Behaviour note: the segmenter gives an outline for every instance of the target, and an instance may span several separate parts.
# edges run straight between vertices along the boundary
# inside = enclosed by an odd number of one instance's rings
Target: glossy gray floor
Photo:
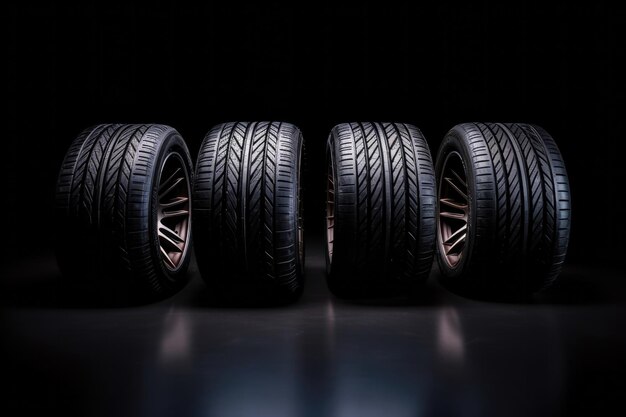
[[[206,306],[204,285],[193,266],[191,283],[176,296],[156,304],[129,308],[91,308],[62,306],[57,300],[53,283],[58,273],[52,257],[45,255],[5,270],[3,321],[2,407],[13,415],[55,410],[67,415],[154,416],[356,416],[530,416],[588,414],[621,414],[626,387],[626,299],[622,273],[568,267],[559,285],[530,305],[472,301],[455,295],[438,286],[434,271],[422,301],[411,305],[399,300],[355,304],[337,300],[328,293],[324,281],[324,263],[321,241],[308,242],[306,291],[298,304],[279,308],[219,308]]]

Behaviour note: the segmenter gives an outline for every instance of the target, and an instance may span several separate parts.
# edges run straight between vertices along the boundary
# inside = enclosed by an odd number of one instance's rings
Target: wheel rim
[[[438,220],[439,224],[438,243],[440,252],[449,266],[453,268],[457,266],[463,256],[470,231],[468,227],[469,209],[468,189],[465,170],[461,157],[457,152],[451,152],[445,159],[439,180],[439,203]]]
[[[334,172],[332,163],[329,159],[328,164],[326,202],[326,223],[327,245],[327,253],[329,261],[332,263],[334,244],[335,211],[335,191]]]
[[[166,158],[161,168],[158,191],[157,226],[160,254],[161,259],[166,268],[175,272],[180,266],[185,256],[189,241],[190,221],[190,187],[188,174],[181,156],[177,153],[171,153]]]

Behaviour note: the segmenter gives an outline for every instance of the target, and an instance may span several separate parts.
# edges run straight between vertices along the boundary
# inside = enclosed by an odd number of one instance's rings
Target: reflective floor
[[[622,272],[568,267],[559,285],[530,304],[510,304],[473,301],[451,293],[438,285],[435,270],[420,302],[412,304],[397,300],[350,303],[334,299],[325,288],[322,242],[312,240],[307,247],[307,286],[302,300],[293,306],[277,308],[219,308],[207,306],[204,285],[193,265],[191,283],[176,296],[153,305],[124,308],[92,308],[63,305],[53,284],[58,273],[52,255],[41,255],[2,271],[4,281],[2,319],[2,370],[3,386],[1,407],[12,415],[25,415],[37,411],[60,411],[63,415],[156,416],[316,416],[489,416],[620,415],[625,410],[626,382],[626,291]]]

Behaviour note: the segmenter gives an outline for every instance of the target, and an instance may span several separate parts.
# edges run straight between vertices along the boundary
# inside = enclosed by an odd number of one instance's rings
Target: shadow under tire
[[[436,225],[435,220],[436,191],[433,164],[428,146],[421,132],[415,126],[399,123],[343,123],[332,128],[327,144],[326,257],[328,287],[332,293],[341,298],[375,297],[410,293],[427,280],[433,260]]]
[[[567,250],[570,230],[570,195],[568,177],[562,157],[552,137],[540,127],[522,123],[464,123],[456,126],[448,132],[439,149],[436,164],[438,183],[438,231],[437,236],[438,264],[447,284],[469,294],[484,296],[526,297],[552,284],[561,271]]]
[[[74,140],[66,154],[58,178],[56,190],[56,250],[58,263],[66,283],[82,286],[97,297],[115,296],[115,301],[137,299],[154,299],[169,295],[181,288],[186,281],[186,273],[191,253],[191,200],[192,164],[186,145],[177,131],[169,126],[143,124],[103,124],[85,130]]]
[[[304,282],[304,247],[302,217],[302,199],[300,173],[302,164],[303,140],[300,130],[292,124],[279,122],[232,122],[218,125],[209,131],[200,147],[193,190],[194,210],[194,232],[197,263],[202,277],[219,301],[239,303],[287,303],[295,301],[302,293]]]

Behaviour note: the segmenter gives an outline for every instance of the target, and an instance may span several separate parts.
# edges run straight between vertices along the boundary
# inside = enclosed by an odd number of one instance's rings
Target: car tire
[[[436,166],[438,182],[438,227],[437,242],[439,267],[447,283],[463,291],[479,295],[525,297],[551,285],[560,272],[566,255],[570,230],[570,195],[568,178],[563,159],[552,137],[540,127],[522,123],[464,123],[456,126],[447,133],[438,151]]]
[[[176,130],[166,125],[103,124],[85,130],[74,140],[65,156],[57,182],[56,193],[57,255],[58,263],[66,282],[121,289],[120,294],[150,299],[169,295],[181,288],[186,281],[186,272],[191,253],[191,199],[192,163],[185,142]]]
[[[435,219],[435,181],[433,165],[428,145],[420,131],[415,126],[399,123],[342,123],[332,129],[327,144],[326,258],[328,286],[332,293],[341,298],[375,297],[416,290],[428,278],[433,259],[436,224]]]
[[[201,275],[218,300],[237,303],[287,303],[295,301],[302,293],[304,282],[304,247],[302,217],[302,198],[300,172],[302,164],[303,140],[300,130],[292,124],[279,122],[233,122],[218,125],[211,129],[202,142],[198,157],[193,191],[194,207],[194,232],[197,262]]]

